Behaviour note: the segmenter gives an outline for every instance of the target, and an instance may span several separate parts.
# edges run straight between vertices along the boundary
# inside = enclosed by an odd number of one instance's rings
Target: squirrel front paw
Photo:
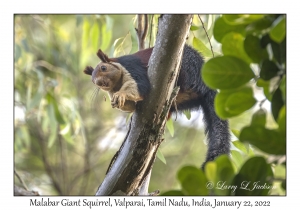
[[[113,108],[122,108],[124,106],[126,98],[126,93],[122,92],[119,91],[119,92],[114,93],[111,101],[111,104]]]

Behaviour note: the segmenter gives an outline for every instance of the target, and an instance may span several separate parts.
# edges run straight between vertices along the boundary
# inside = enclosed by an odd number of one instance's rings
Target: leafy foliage
[[[285,167],[285,161],[278,162],[270,161],[268,157],[274,154],[277,160],[286,156],[286,75],[286,15],[223,15],[216,20],[213,30],[214,38],[222,44],[222,55],[210,59],[202,68],[202,77],[205,83],[210,87],[218,90],[215,100],[215,108],[218,115],[224,119],[233,119],[251,111],[252,119],[249,125],[244,125],[240,130],[234,129],[233,131],[238,140],[232,142],[231,160],[225,156],[221,156],[214,161],[206,164],[205,173],[194,167],[194,174],[199,173],[198,178],[192,178],[191,166],[182,168],[178,173],[191,177],[189,182],[178,178],[182,190],[176,193],[187,195],[228,195],[265,195],[283,192],[273,186],[279,186],[275,178],[278,178],[277,172],[273,173],[274,167],[279,166]],[[209,189],[209,191],[204,190],[200,192],[186,190],[190,186],[194,186],[194,188]],[[285,190],[285,177],[279,177],[282,181],[281,185]],[[264,94],[264,99],[259,101],[255,95]],[[271,106],[267,109],[263,108],[268,102]],[[270,117],[274,123],[270,126]],[[191,30],[197,30],[194,26]],[[169,195],[168,191],[163,195]]]

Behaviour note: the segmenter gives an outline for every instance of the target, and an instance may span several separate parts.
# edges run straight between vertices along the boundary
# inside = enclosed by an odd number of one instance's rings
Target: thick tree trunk
[[[178,88],[174,89],[174,85],[178,76],[178,72],[185,42],[191,25],[192,15],[162,15],[159,20],[158,33],[155,46],[149,62],[148,74],[152,88],[150,95],[142,102],[137,104],[137,108],[132,117],[129,130],[121,147],[115,156],[104,180],[97,191],[96,195],[139,195],[141,186],[151,170],[154,162],[157,150],[163,140],[162,138],[165,129],[166,117],[169,111],[171,105],[178,92]]]

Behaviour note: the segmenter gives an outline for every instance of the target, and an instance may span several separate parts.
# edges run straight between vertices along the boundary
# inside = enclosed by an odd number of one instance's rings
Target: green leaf
[[[260,109],[256,112],[253,114],[252,119],[251,125],[255,126],[259,126],[264,127],[266,123],[266,112],[265,110],[261,108],[262,109]]]
[[[260,79],[257,80],[257,85],[258,87],[262,87],[263,89],[263,91],[266,97],[270,102],[272,98],[272,97],[270,93],[270,81],[266,81],[260,78]]]
[[[160,161],[161,160],[164,164],[166,164],[166,160],[163,154],[159,148],[158,149],[156,155]]]
[[[245,145],[241,142],[237,140],[232,142],[235,147],[241,151],[246,154],[248,153],[248,150]]]
[[[240,135],[240,141],[244,142],[248,142],[263,151],[270,154],[281,155],[286,154],[286,142],[284,138],[277,130],[273,130],[267,129],[263,127],[255,125],[251,125],[251,126],[243,128]]]
[[[165,192],[159,195],[162,196],[184,196],[185,195],[182,191],[178,190],[172,190]]]
[[[267,59],[262,61],[261,66],[260,77],[264,80],[269,80],[276,76],[277,76],[278,72],[280,71],[276,64],[274,62]]]
[[[255,14],[257,15],[251,14],[252,15],[244,14],[236,14],[232,15],[224,15],[222,16],[227,23],[231,25],[239,25],[248,24],[254,22],[263,18],[264,16],[265,15]]]
[[[283,102],[286,103],[286,76],[284,75],[281,80],[280,87],[279,87],[281,91]]]
[[[205,164],[205,169],[204,171],[206,176],[208,180],[213,182],[215,183],[217,179],[217,165],[214,161],[210,161]]]
[[[172,137],[174,136],[174,127],[172,119],[168,119],[170,120],[167,120],[166,125],[169,132]]]
[[[187,166],[180,169],[177,175],[179,181],[180,181],[182,188],[182,192],[186,195],[208,195],[208,189],[206,188],[207,180],[202,170],[192,166]]]
[[[189,121],[191,118],[191,114],[190,110],[184,110],[183,113],[186,117]]]
[[[285,191],[286,189],[286,179],[282,181],[281,186]]]
[[[269,34],[270,34],[270,38],[275,41],[275,42],[280,43],[282,42],[286,35],[286,16],[284,15],[282,15],[278,17],[274,22]]]
[[[233,150],[231,150],[231,154],[233,162],[238,170],[239,169],[240,169],[244,161],[244,159],[242,155],[239,151]]]
[[[192,31],[199,30],[200,28],[200,27],[193,25],[190,27],[191,32]]]
[[[60,111],[58,107],[57,101],[55,99],[52,95],[53,94],[48,93],[46,96],[49,104],[52,104],[54,111],[55,117],[57,121],[59,124],[63,124],[65,123],[62,116]]]
[[[251,23],[246,26],[246,33],[249,34],[264,35],[269,29],[269,28],[272,24],[275,18],[271,16],[267,15],[268,16],[264,16],[263,18]]]
[[[272,97],[271,106],[272,113],[275,120],[277,120],[279,113],[279,112],[283,106],[284,104],[283,98],[282,95],[280,88],[278,88],[274,93]]]
[[[223,54],[229,56],[233,56],[239,58],[249,64],[252,62],[251,58],[249,57],[245,51],[244,46],[244,41],[245,37],[240,34],[235,32],[232,32],[225,35],[222,40],[222,50]]]
[[[48,125],[50,127],[50,131],[48,131],[48,128],[46,131],[50,132],[50,135],[48,139],[48,148],[50,148],[52,147],[54,143],[57,138],[57,122],[55,116],[53,105],[50,102],[47,107],[47,116],[49,120]]]
[[[28,108],[28,110],[30,110],[34,108],[39,105],[43,97],[43,93],[39,92],[38,91],[35,95],[30,101]]]
[[[90,24],[88,20],[84,20],[82,32],[82,50],[86,50],[87,47],[89,42],[90,26]]]
[[[57,124],[55,120],[55,123],[51,124],[50,125],[50,135],[48,141],[48,148],[51,148],[52,147],[54,143],[57,138]]]
[[[203,56],[208,57],[212,57],[213,55],[211,50],[207,48],[205,44],[200,40],[195,37],[193,39],[193,47],[203,55]]]
[[[236,116],[251,108],[256,102],[255,98],[253,96],[253,89],[250,87],[245,86],[239,89],[223,90],[222,90],[216,95],[215,100],[215,106],[216,112],[222,119],[226,119],[231,117]]]
[[[103,24],[101,28],[101,45],[100,47],[102,51],[103,51],[107,50],[110,45],[112,37],[112,30],[111,30],[108,28],[113,26],[108,26],[105,24]],[[110,24],[112,24],[111,22]]]
[[[269,34],[265,34],[260,40],[260,45],[262,48],[266,48],[267,45],[272,42],[271,38],[270,38]]]
[[[253,90],[251,87],[247,87],[237,92],[230,94],[227,99],[225,105],[225,109],[232,114],[237,115],[238,115],[249,109],[256,104],[256,100],[253,95]]]
[[[271,41],[271,45],[273,54],[273,56],[276,60],[277,61],[281,64],[285,63],[286,61],[286,38],[279,44],[273,41]]]
[[[221,17],[216,20],[213,30],[214,37],[217,41],[221,43],[224,36],[228,33],[232,32],[236,32],[241,34],[245,34],[245,25],[230,25],[227,23],[225,21],[223,17]]]
[[[273,173],[270,165],[266,163],[265,159],[262,157],[253,157],[246,161],[244,165],[242,167],[239,172],[235,177],[233,183],[233,185],[238,186],[235,192],[235,195],[267,195],[270,189],[271,187],[272,189],[272,184],[270,180],[273,178]]]
[[[98,25],[97,22],[95,22],[92,27],[90,32],[91,34],[91,40],[93,51],[95,51],[96,52],[99,47],[98,45],[99,45],[100,30]]]
[[[286,136],[286,106],[284,105],[281,109],[279,113],[278,119],[277,121],[279,126],[279,130],[282,134],[282,135]]]
[[[231,130],[231,131],[234,135],[235,137],[239,138],[240,132],[240,130],[232,129]]]
[[[207,62],[203,66],[201,71],[203,80],[210,88],[217,89],[227,89],[240,87],[254,77],[254,73],[246,62],[235,57],[229,56],[224,56],[222,57],[216,57],[211,59]]]
[[[259,63],[261,60],[269,58],[268,57],[268,55],[267,50],[261,47],[260,40],[258,37],[251,35],[247,35],[244,42],[244,47],[245,51],[250,58],[251,58],[254,63]]]
[[[208,165],[208,167],[205,167],[205,170],[209,170],[211,171],[205,173],[212,178],[212,183],[213,181],[215,187],[213,190],[215,195],[229,195],[231,190],[227,189],[220,189],[220,185],[224,184],[229,185],[230,185],[232,180],[234,176],[234,171],[230,160],[228,156],[226,155],[221,155],[214,160],[215,165]],[[206,163],[209,164],[210,162]],[[215,175],[211,174],[214,173]]]

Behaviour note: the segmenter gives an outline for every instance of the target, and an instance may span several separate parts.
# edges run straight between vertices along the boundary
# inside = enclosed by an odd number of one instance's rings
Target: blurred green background
[[[100,47],[110,58],[138,51],[135,29],[137,24],[135,15],[15,15],[14,19],[15,23],[14,98],[15,111],[14,148],[14,166],[17,173],[26,184],[28,189],[37,191],[43,195],[94,195],[97,189],[103,180],[110,161],[120,146],[127,132],[129,115],[111,108],[108,95],[94,86],[90,77],[84,74],[83,70],[86,65],[96,66],[99,61],[95,53]],[[179,188],[179,183],[176,179],[176,173],[183,165],[193,165],[200,168],[206,153],[206,147],[201,112],[192,112],[192,116],[189,121],[185,115],[180,115],[168,128],[165,134],[165,139],[160,148],[164,158],[157,158],[152,173],[149,192],[159,189],[163,191]],[[252,115],[252,109],[230,120],[230,128],[238,130],[250,123]],[[191,30],[188,42],[197,45],[197,40],[207,40],[204,30]],[[154,15],[153,19],[152,30],[148,33],[146,46],[154,46],[158,15]],[[212,36],[212,28],[217,15],[202,15],[209,36]],[[212,40],[215,53],[220,55],[218,43]],[[235,163],[237,168],[247,157],[239,156],[241,163]],[[193,25],[200,25],[199,19],[194,18]],[[268,122],[271,128],[274,123],[270,116]],[[22,185],[15,175],[15,184]],[[209,51],[205,51],[204,56],[208,58]],[[208,42],[204,41],[205,46],[209,46]],[[279,173],[286,173],[282,168]],[[166,163],[160,160],[165,158]]]

